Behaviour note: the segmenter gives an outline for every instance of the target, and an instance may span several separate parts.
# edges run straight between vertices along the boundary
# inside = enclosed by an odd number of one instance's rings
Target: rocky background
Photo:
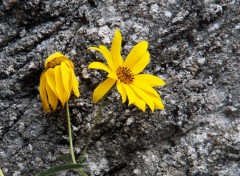
[[[105,72],[91,71],[87,69],[88,64],[95,60],[104,61],[101,55],[87,50],[88,47],[103,44],[109,47],[116,28],[121,30],[123,37],[122,53],[126,57],[132,46],[144,39],[149,41],[149,50],[151,54],[151,62],[145,71],[163,78],[167,82],[166,86],[158,88],[166,108],[162,111],[158,110],[153,113],[149,111],[143,113],[133,106],[122,105],[120,97],[115,88],[109,93],[103,109],[103,115],[95,131],[88,153],[86,172],[93,176],[101,175],[106,176],[159,176],[210,175],[233,176],[240,175],[240,0],[141,0],[33,0],[0,0],[0,166],[6,176],[30,176],[50,167],[67,162],[60,159],[69,155],[69,145],[65,110],[60,107],[56,112],[44,114],[40,100],[38,90],[40,75],[44,68],[43,64],[47,56],[57,51],[64,53],[74,62],[76,73],[81,83],[80,87],[81,95],[79,99],[73,97],[70,101],[70,107],[74,141],[76,156],[80,155],[88,136],[99,105],[93,105],[91,98],[94,89],[106,76]],[[76,171],[70,171],[58,175],[77,175]]]

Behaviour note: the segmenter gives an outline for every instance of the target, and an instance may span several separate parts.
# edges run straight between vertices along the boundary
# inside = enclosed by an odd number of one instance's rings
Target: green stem
[[[99,119],[101,115],[101,111],[104,103],[104,101],[106,97],[106,94],[102,99],[97,113],[96,117],[94,121],[94,123],[92,127],[89,135],[87,141],[86,145],[83,152],[83,156],[85,157],[87,152],[87,150],[89,146],[93,133],[93,132],[95,129]]]
[[[73,145],[72,139],[71,124],[70,119],[69,106],[67,101],[66,104],[66,110],[67,114],[68,128],[69,137],[70,147],[70,151],[72,159],[72,161],[75,165],[76,164],[75,155],[74,156]]]
[[[70,147],[70,151],[72,159],[73,164],[77,164],[76,163],[73,147],[72,136],[71,128],[70,115],[68,102],[66,102],[66,110],[67,114],[68,128],[69,137]],[[78,170],[78,172],[83,176],[87,176],[87,173],[86,175],[80,167]]]

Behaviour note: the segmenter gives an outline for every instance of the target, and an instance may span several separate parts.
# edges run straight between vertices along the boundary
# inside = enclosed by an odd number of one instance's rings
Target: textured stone
[[[38,91],[39,81],[45,58],[54,52],[59,51],[67,55],[74,63],[77,76],[80,82],[81,98],[71,98],[69,103],[70,107],[75,151],[77,156],[82,152],[99,106],[92,103],[92,91],[107,75],[100,71],[91,71],[87,69],[88,64],[95,60],[105,61],[101,55],[86,49],[90,46],[97,46],[102,43],[109,48],[113,37],[115,28],[119,28],[123,36],[122,55],[126,56],[132,47],[141,40],[148,40],[151,57],[151,61],[145,72],[154,74],[166,80],[166,86],[157,89],[161,95],[165,106],[165,110],[152,113],[149,109],[144,113],[133,106],[122,105],[120,96],[114,88],[108,95],[102,114],[89,147],[86,171],[89,175],[149,176],[172,175],[220,175],[233,176],[240,175],[240,90],[240,22],[240,2],[233,0],[206,0],[202,1],[174,0],[162,0],[124,1],[108,0],[104,1],[94,0],[32,0],[28,1],[12,0],[2,0],[0,4],[0,134],[0,166],[6,175],[34,175],[40,171],[67,161],[60,160],[64,156],[69,156],[69,145],[65,110],[59,107],[57,111],[49,114],[43,112]],[[58,175],[78,175],[73,170]]]

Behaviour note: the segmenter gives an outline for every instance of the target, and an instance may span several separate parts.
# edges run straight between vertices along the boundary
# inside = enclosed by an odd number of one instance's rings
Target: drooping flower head
[[[72,62],[65,56],[59,52],[56,52],[48,57],[45,62],[45,69],[41,75],[40,80],[40,84],[39,88],[41,100],[43,105],[43,108],[45,112],[50,112],[56,110],[58,103],[59,99],[63,107],[65,104],[69,99],[72,91],[76,97],[79,97],[80,95],[78,88],[79,83],[74,72],[74,66]]]
[[[130,105],[133,104],[145,112],[146,108],[146,103],[153,112],[155,108],[156,109],[164,109],[164,106],[158,93],[153,87],[158,86],[162,86],[166,83],[161,79],[157,77],[150,74],[140,74],[149,63],[150,59],[150,55],[147,49],[148,47],[148,41],[142,41],[135,45],[128,55],[124,61],[122,57],[121,52],[122,37],[119,30],[116,30],[114,38],[111,46],[111,50],[108,50],[105,46],[101,45],[98,47],[89,47],[90,50],[95,50],[100,52],[106,59],[107,65],[103,63],[99,62],[92,62],[87,68],[94,69],[100,69],[106,71],[108,74],[108,78],[104,81],[94,90],[93,97],[93,102],[96,103],[113,87],[115,83],[118,91],[121,95],[122,99],[122,103],[126,102],[127,97]]]

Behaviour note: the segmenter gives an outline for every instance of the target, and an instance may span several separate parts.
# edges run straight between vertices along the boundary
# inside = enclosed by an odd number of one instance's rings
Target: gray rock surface
[[[60,108],[55,112],[48,114],[43,113],[38,91],[39,79],[45,58],[54,52],[59,51],[69,56],[74,63],[76,73],[81,83],[80,89],[82,97],[70,99],[70,107],[76,156],[79,156],[85,144],[98,107],[92,104],[91,96],[94,89],[106,75],[102,72],[87,70],[88,63],[98,59],[103,60],[100,55],[87,50],[88,47],[103,44],[109,47],[116,27],[121,30],[123,37],[122,53],[125,57],[133,45],[143,39],[148,40],[150,45],[151,62],[146,71],[161,77],[166,80],[167,86],[158,89],[165,104],[165,110],[161,111],[143,113],[132,106],[122,105],[119,94],[113,89],[106,100],[102,116],[94,134],[89,150],[86,170],[89,175],[146,176],[216,175],[225,176],[235,176],[240,175],[240,0],[206,0],[202,1],[174,0],[127,0],[123,1],[113,0],[1,0],[0,4],[0,166],[6,176],[33,175],[40,171],[63,162],[59,157],[69,154],[69,147],[65,111]],[[73,170],[59,175],[78,175]]]

